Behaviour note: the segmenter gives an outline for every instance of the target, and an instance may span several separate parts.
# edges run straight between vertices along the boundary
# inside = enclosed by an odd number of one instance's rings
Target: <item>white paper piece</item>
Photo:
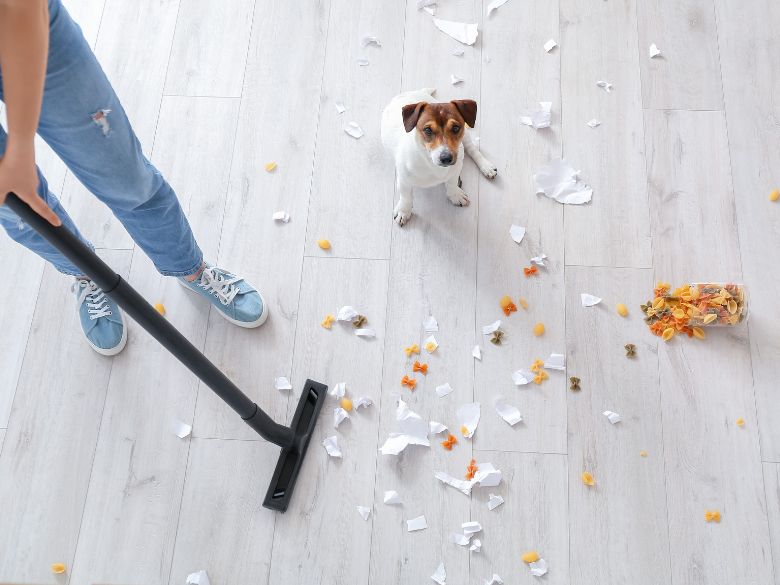
[[[551,108],[552,102],[539,102],[539,108],[530,110],[525,110],[521,111],[520,122],[528,126],[538,129],[548,128],[550,126],[551,116]]]
[[[577,171],[563,159],[557,157],[540,169],[534,176],[534,180],[537,194],[542,194],[563,204],[581,204],[591,201],[593,189],[577,178],[580,171]]]
[[[351,121],[344,127],[344,131],[353,138],[358,139],[362,137],[364,133],[361,127],[355,121]]]
[[[361,46],[366,47],[372,43],[378,47],[382,47],[381,41],[377,37],[373,36],[364,36],[361,40]]]
[[[544,50],[548,53],[554,48],[559,45],[557,43],[554,39],[550,38],[547,42],[544,43]]]
[[[660,51],[655,43],[654,43],[650,45],[649,50],[649,58],[653,58],[658,56],[661,55],[661,51]]]
[[[504,582],[499,575],[495,574],[493,574],[491,579],[488,581],[489,580],[484,581],[484,585],[502,585],[505,583]]]
[[[338,114],[342,114],[346,112],[346,108],[343,104],[342,102],[335,102],[334,105],[336,109]]]
[[[457,49],[452,52],[453,55],[458,57],[462,57],[465,55],[465,51],[461,49]]]
[[[371,509],[367,507],[361,506],[356,506],[358,512],[361,516],[363,519],[367,521],[371,513]]]
[[[474,480],[462,480],[449,475],[445,472],[435,472],[435,478],[445,484],[455,488],[470,497],[472,489],[475,484]]]
[[[369,59],[361,57],[362,58],[357,58],[357,64],[360,66],[368,66],[370,63]]]
[[[521,243],[526,233],[526,228],[515,224],[512,224],[509,232],[512,240],[519,244]]]
[[[439,422],[435,421],[429,421],[429,430],[431,435],[435,435],[444,432],[448,430],[447,426]]]
[[[605,90],[605,92],[610,93],[613,89],[613,84],[603,80],[598,80],[596,83],[597,86]]]
[[[438,397],[441,398],[451,393],[453,389],[448,382],[444,384],[436,387],[435,390]]]
[[[487,10],[487,14],[489,17],[491,13],[498,8],[504,5],[508,0],[494,0],[488,5]]]
[[[523,420],[520,411],[516,407],[506,403],[504,397],[499,395],[494,398],[494,406],[498,414],[511,426],[513,426]]]
[[[603,412],[603,414],[609,421],[613,425],[621,421],[621,418],[619,414],[615,412],[607,410]]]
[[[533,576],[541,577],[548,572],[547,563],[542,557],[537,561],[529,564],[530,571]]]
[[[355,330],[355,335],[359,337],[366,338],[372,338],[376,337],[376,331],[371,328],[361,328]]]
[[[328,391],[328,395],[333,396],[340,399],[344,397],[346,393],[346,382],[340,382],[331,387]]]
[[[548,258],[546,254],[542,253],[539,256],[533,257],[530,260],[531,263],[536,265],[540,267],[546,267],[546,262]]]
[[[330,457],[339,458],[343,457],[342,451],[338,445],[338,440],[336,435],[326,438],[321,442]]]
[[[477,345],[473,347],[472,352],[472,356],[476,359],[481,361],[482,358],[480,346]]]
[[[443,562],[439,564],[439,565],[435,572],[432,574],[430,578],[439,585],[446,585],[446,571]]]
[[[437,5],[433,3],[433,5],[423,7],[423,10],[427,13],[432,16],[435,16],[436,12]]]
[[[471,538],[463,534],[457,533],[451,533],[450,538],[450,542],[460,546],[468,546]]]
[[[434,336],[432,335],[425,339],[423,343],[423,346],[429,354],[435,352],[439,345]]]
[[[285,377],[276,377],[275,380],[275,386],[277,390],[284,391],[288,391],[292,389],[292,386],[289,380]]]
[[[438,0],[417,0],[417,9],[419,10],[423,8],[432,6],[436,6]]]
[[[468,45],[473,45],[477,39],[478,33],[478,23],[467,23],[445,20],[434,18],[433,20],[435,25],[438,29],[461,43]]]
[[[492,511],[493,510],[504,503],[505,501],[503,497],[499,495],[492,494],[489,494],[488,509]]]
[[[565,358],[564,354],[551,353],[549,357],[545,360],[544,364],[544,368],[553,370],[564,371],[565,369]]]
[[[456,85],[462,83],[465,79],[454,74],[451,74],[451,85]]]
[[[472,481],[482,487],[495,487],[500,484],[502,477],[502,472],[494,467],[492,463],[486,462],[488,463],[478,463],[478,469]]]
[[[483,325],[482,331],[484,335],[489,335],[498,330],[501,324],[501,323],[500,319],[488,325],[484,326]]]
[[[285,211],[281,210],[281,211],[274,212],[273,216],[272,217],[274,221],[278,221],[284,223],[288,223],[290,220],[290,215]]]
[[[183,439],[189,436],[192,430],[192,426],[178,419],[174,419],[173,428],[174,433],[180,438]]]
[[[339,425],[345,420],[350,418],[348,412],[344,409],[340,407],[334,408],[334,428],[338,428]]]
[[[393,490],[385,491],[383,500],[384,504],[393,505],[402,504],[401,498],[397,491]]]
[[[345,321],[352,322],[358,316],[358,312],[354,308],[350,306],[342,306],[338,311],[336,317],[338,321]]]
[[[595,119],[592,119],[586,123],[589,127],[594,128],[600,126],[602,122],[600,120],[593,118]]]
[[[467,536],[471,537],[470,536],[479,532],[482,531],[482,527],[480,523],[472,521],[473,522],[467,522],[462,524],[463,533]]]
[[[583,307],[591,307],[599,304],[602,300],[601,298],[591,294],[587,293],[581,293],[581,302]]]
[[[431,315],[425,318],[423,322],[423,327],[424,331],[430,333],[439,331],[438,323],[435,317]]]
[[[367,408],[373,405],[373,400],[367,397],[359,397],[354,403],[355,409],[362,408],[360,407]]]
[[[471,543],[469,550],[473,552],[480,552],[481,550],[481,544],[482,546],[481,540],[477,539],[474,539]]]
[[[458,408],[456,415],[461,428],[465,427],[468,432],[464,435],[467,439],[472,437],[478,425],[480,418],[480,403],[468,403]]]
[[[512,379],[515,385],[519,386],[526,385],[530,383],[534,376],[531,372],[522,369],[516,371],[512,373]]]
[[[186,585],[210,585],[210,581],[207,573],[204,569],[199,571],[188,575],[186,581]]]
[[[389,437],[380,450],[384,455],[399,455],[408,445],[431,446],[428,437],[428,424],[417,414],[411,411],[403,400],[399,399],[396,413],[396,417],[398,424],[398,432],[390,433]]]
[[[427,521],[424,515],[407,521],[407,531],[410,532],[422,530],[427,528]]]

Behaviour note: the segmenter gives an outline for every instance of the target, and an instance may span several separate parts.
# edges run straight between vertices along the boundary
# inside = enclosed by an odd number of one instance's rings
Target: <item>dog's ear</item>
[[[417,124],[420,115],[427,104],[427,102],[420,102],[413,104],[409,104],[402,107],[402,116],[404,127],[407,133],[414,129]]]
[[[466,123],[469,127],[473,128],[475,125],[477,113],[477,103],[473,100],[453,100],[451,103],[456,107]]]

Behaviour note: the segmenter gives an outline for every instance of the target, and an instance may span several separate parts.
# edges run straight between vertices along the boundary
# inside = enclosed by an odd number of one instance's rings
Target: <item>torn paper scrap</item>
[[[660,51],[655,43],[652,43],[649,48],[649,58],[653,58],[658,56],[661,55],[661,51]]]
[[[423,7],[423,10],[427,13],[432,16],[435,16],[436,12],[437,4],[433,4],[428,6]]]
[[[368,66],[370,62],[368,62],[370,61],[366,58],[361,57],[356,60],[359,66]]]
[[[432,574],[430,578],[439,585],[446,585],[446,572],[445,567],[443,562],[439,564],[439,565],[435,572]]]
[[[472,489],[475,484],[474,480],[462,480],[451,476],[445,472],[435,472],[435,478],[445,484],[457,489],[466,495],[470,497]]]
[[[453,55],[458,57],[462,57],[465,55],[465,51],[461,49],[457,49],[452,52]]]
[[[361,40],[361,44],[364,48],[372,44],[376,45],[377,47],[381,47],[381,41],[377,37],[373,36],[364,36]]]
[[[336,109],[338,114],[342,114],[346,112],[346,108],[342,102],[335,102],[334,105]]]
[[[468,403],[458,408],[456,415],[460,425],[461,433],[467,438],[471,438],[473,435],[476,429],[480,419],[480,403]]]
[[[483,325],[482,331],[484,335],[489,335],[493,333],[498,330],[501,324],[501,323],[500,319],[488,325],[484,326]]]
[[[417,9],[419,10],[423,8],[432,6],[436,6],[438,0],[417,0]]]
[[[371,509],[367,507],[361,506],[356,506],[358,512],[361,516],[363,519],[367,521],[371,513]]]
[[[339,425],[346,419],[350,418],[348,412],[344,409],[340,407],[334,408],[334,428],[338,428]]]
[[[186,581],[186,585],[210,585],[210,581],[207,573],[204,569],[199,571],[188,575]]]
[[[520,386],[529,384],[533,378],[534,374],[528,371],[520,369],[512,373],[512,379],[515,385]]]
[[[354,405],[356,409],[363,407],[363,408],[367,408],[373,405],[373,400],[367,397],[360,397],[355,401]]]
[[[359,337],[366,338],[372,338],[376,337],[376,331],[371,328],[361,328],[355,330],[355,335]]]
[[[608,93],[610,93],[611,92],[613,88],[613,84],[603,80],[598,80],[596,83],[597,86],[603,89]]]
[[[285,377],[276,377],[275,380],[275,386],[277,390],[284,391],[291,390],[292,386],[289,380]]]
[[[438,397],[441,398],[451,393],[453,389],[448,382],[444,384],[436,387],[435,391]]]
[[[359,314],[353,307],[349,306],[343,306],[338,310],[337,315],[337,321],[345,321],[352,322]]]
[[[505,583],[504,582],[499,575],[495,574],[493,574],[491,579],[488,581],[489,580],[484,581],[484,585],[502,585]]]
[[[440,422],[434,421],[430,421],[429,426],[430,434],[435,435],[444,432],[448,430],[446,426]]]
[[[565,369],[565,358],[564,354],[551,353],[549,357],[545,360],[544,364],[544,368],[553,370],[564,371]]]
[[[403,400],[399,399],[396,413],[396,417],[398,424],[398,432],[391,433],[386,441],[379,451],[386,455],[397,455],[401,452],[409,445],[430,446],[428,438],[428,425],[419,415],[411,411]]]
[[[435,352],[439,345],[434,336],[432,335],[423,341],[423,346],[427,352],[431,353]]]
[[[481,350],[480,346],[477,345],[473,347],[472,351],[472,355],[475,359],[480,360],[482,359]]]
[[[454,74],[451,74],[451,85],[456,85],[462,83],[465,79]]]
[[[489,17],[491,13],[498,8],[504,5],[508,0],[494,0],[488,5],[487,10],[487,14]]]
[[[544,49],[548,54],[554,47],[558,46],[556,41],[555,40],[551,38],[551,39],[544,43]]]
[[[482,487],[495,487],[500,484],[502,477],[502,472],[494,467],[493,464],[488,462],[488,463],[478,463],[478,469],[472,481]]]
[[[457,533],[451,533],[450,537],[450,541],[455,544],[461,546],[467,546],[469,543],[470,539],[471,538],[463,534]]]
[[[401,498],[397,491],[393,490],[385,491],[383,500],[384,504],[393,505],[398,504],[402,504]]]
[[[488,509],[492,511],[493,510],[504,503],[505,501],[503,497],[499,495],[492,494],[489,494]]]
[[[427,528],[427,523],[424,515],[407,521],[407,531],[410,532],[422,530]]]
[[[547,563],[543,558],[539,558],[537,561],[529,563],[530,571],[533,576],[541,577],[548,572]]]
[[[547,254],[542,253],[538,256],[536,256],[529,259],[531,263],[540,267],[546,267],[546,262],[548,258]]]
[[[285,211],[281,210],[274,213],[272,217],[274,221],[278,221],[284,223],[288,223],[290,220],[290,215]]]
[[[512,224],[509,232],[512,240],[519,244],[521,243],[526,233],[526,228],[515,224]]]
[[[481,550],[481,544],[482,546],[481,540],[477,539],[473,539],[469,548],[470,551],[475,552],[480,552]]]
[[[321,442],[330,457],[339,458],[343,457],[342,451],[338,445],[338,440],[336,435],[326,438]]]
[[[173,429],[175,434],[180,438],[183,439],[189,436],[192,430],[192,426],[178,419],[174,419]]]
[[[424,331],[430,333],[439,331],[438,323],[435,317],[431,315],[425,318],[423,322],[423,327]]]
[[[581,302],[583,307],[591,307],[599,304],[602,300],[601,298],[591,294],[585,293],[581,293]]]
[[[538,129],[548,128],[550,126],[551,116],[551,108],[552,102],[539,102],[539,108],[530,110],[525,110],[521,111],[520,122],[525,125]]]
[[[344,131],[353,138],[358,139],[362,137],[364,133],[360,125],[353,121],[351,121],[344,127]]]
[[[594,118],[587,122],[588,127],[594,128],[600,126],[602,122],[599,120]]]
[[[511,426],[513,426],[523,420],[520,411],[516,407],[506,403],[504,397],[499,395],[494,398],[494,406],[498,414]]]
[[[619,414],[615,412],[607,410],[603,412],[603,414],[609,421],[613,425],[621,421],[621,418]]]
[[[344,397],[346,392],[346,382],[340,382],[331,387],[328,391],[328,395],[333,396],[340,399]]]
[[[482,531],[482,527],[480,523],[472,521],[468,522],[462,524],[462,527],[464,535],[469,536]]]
[[[478,23],[467,23],[445,20],[434,18],[433,20],[435,25],[438,29],[461,43],[468,45],[473,45],[477,39],[478,33]]]
[[[564,159],[556,158],[539,170],[533,177],[537,194],[542,194],[563,204],[582,204],[591,201],[593,189],[577,178],[580,173],[568,164]]]

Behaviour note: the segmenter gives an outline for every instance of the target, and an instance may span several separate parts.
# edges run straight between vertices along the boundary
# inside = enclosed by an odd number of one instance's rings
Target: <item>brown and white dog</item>
[[[413,205],[412,191],[415,186],[422,188],[445,184],[447,197],[455,206],[469,206],[469,198],[460,186],[460,178],[465,152],[473,159],[485,177],[492,180],[497,174],[497,168],[482,155],[469,133],[469,128],[474,128],[477,112],[477,103],[472,100],[456,100],[444,103],[435,103],[435,89],[427,88],[403,93],[395,97],[384,109],[381,127],[382,141],[386,149],[393,155],[396,168],[396,181],[400,199],[394,210],[394,219],[401,227],[410,219]]]

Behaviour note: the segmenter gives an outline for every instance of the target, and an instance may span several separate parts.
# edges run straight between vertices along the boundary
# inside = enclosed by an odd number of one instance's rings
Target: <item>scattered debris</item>
[[[560,371],[565,371],[565,358],[564,354],[552,353],[550,355],[544,363],[544,367],[548,369]]]
[[[210,581],[207,573],[204,569],[199,571],[188,575],[186,581],[186,585],[210,585]]]
[[[419,531],[427,528],[427,522],[425,516],[421,516],[407,521],[407,528],[408,532]]]
[[[529,551],[521,554],[521,560],[528,564],[538,561],[540,558],[539,554],[535,551]]]
[[[350,418],[348,412],[344,409],[340,407],[336,407],[334,410],[334,428],[338,428],[341,423],[345,420]]]
[[[188,437],[192,431],[192,425],[187,424],[180,420],[174,419],[173,429],[175,434],[181,439]]]
[[[428,439],[428,426],[419,415],[411,411],[405,402],[399,398],[396,413],[396,417],[399,431],[391,433],[383,445],[380,450],[384,455],[397,455],[403,451],[407,446],[412,445],[424,446],[429,447],[430,443]]]
[[[65,564],[63,563],[54,563],[52,564],[51,565],[51,572],[55,574],[63,574],[65,573],[67,569]]]
[[[434,353],[437,349],[439,345],[434,336],[430,335],[424,342],[424,346],[423,346],[428,353]]]
[[[353,409],[353,401],[350,399],[345,397],[340,400],[340,404],[341,408],[347,412],[351,412]]]
[[[591,128],[595,128],[601,125],[602,123],[601,121],[595,118],[592,119],[585,124]]]
[[[277,163],[272,161],[264,165],[265,170],[270,173],[277,169],[278,166]]]
[[[320,248],[324,250],[328,250],[331,249],[331,245],[329,241],[326,239],[319,239],[321,240],[317,240],[317,243]]]
[[[277,390],[291,390],[292,386],[289,380],[285,377],[276,377],[275,380],[275,386]]]
[[[272,216],[273,220],[278,222],[287,223],[290,221],[290,215],[286,211],[280,210],[281,211],[274,212]]]
[[[404,348],[404,352],[406,353],[407,357],[411,357],[412,354],[420,354],[420,349],[419,345],[415,343],[411,345]]]
[[[366,47],[372,44],[376,45],[377,47],[381,47],[381,41],[377,37],[373,36],[364,36],[361,40],[361,46]]]
[[[422,373],[423,375],[427,375],[428,370],[428,366],[427,363],[422,363],[418,361],[415,361],[413,365],[413,371]]]
[[[338,321],[351,322],[358,316],[358,312],[351,306],[342,306],[337,312],[336,318]]]
[[[446,585],[446,571],[443,562],[439,564],[436,570],[431,576],[430,578],[434,581],[439,585]]]
[[[502,310],[507,317],[513,312],[517,312],[517,308],[508,295],[506,295],[500,299],[499,305]]]
[[[423,327],[424,331],[430,333],[434,332],[438,332],[439,328],[438,327],[438,323],[435,317],[431,315],[425,318],[423,322]]]
[[[539,109],[521,111],[520,122],[525,125],[530,126],[536,129],[540,129],[549,128],[551,121],[551,108],[552,102],[539,102]]]
[[[343,457],[342,451],[338,445],[338,440],[336,435],[326,438],[321,442],[330,457],[339,458]]]
[[[511,426],[513,426],[523,420],[520,411],[514,406],[510,405],[505,401],[504,397],[499,395],[494,398],[494,406],[498,414]]]
[[[376,337],[376,330],[369,328],[360,328],[355,330],[355,335],[359,337],[366,338],[372,338]]]
[[[344,127],[344,131],[353,138],[358,139],[362,137],[364,133],[360,125],[353,121],[351,121]]]
[[[569,378],[570,382],[570,390],[573,391],[579,391],[581,390],[580,385],[580,378],[573,376]]]
[[[773,202],[779,201],[777,200],[780,199],[780,190],[776,189],[773,189],[770,194],[769,196],[769,200]]]
[[[744,418],[740,417],[738,418],[737,418],[735,422],[738,427],[742,428],[745,426],[745,422]]]
[[[166,311],[165,307],[161,302],[160,304],[159,302],[154,304],[154,308],[161,316],[165,316],[166,315]]]
[[[528,310],[529,306],[528,302],[525,298],[521,297],[519,297],[518,301],[520,305],[524,310]]]
[[[582,204],[591,201],[593,189],[578,179],[579,171],[575,170],[565,159],[556,158],[541,168],[533,177],[537,194],[542,194],[563,204]]]
[[[332,327],[333,322],[337,319],[331,314],[327,314],[321,323],[322,327],[330,330]]]
[[[545,332],[545,327],[543,323],[539,322],[534,325],[533,330],[533,334],[538,337],[544,334]]]
[[[473,435],[476,429],[480,419],[480,403],[469,403],[459,407],[456,413],[456,416],[460,424],[461,433],[467,438],[471,438]]]
[[[513,383],[517,386],[528,385],[533,377],[533,373],[520,369],[512,373],[512,377]]]
[[[434,18],[433,21],[436,27],[441,31],[456,40],[467,45],[473,45],[476,41],[478,34],[478,23],[467,23],[445,20]]]
[[[481,544],[482,546],[481,540],[477,539],[473,539],[469,548],[470,552],[480,552],[481,550]]]
[[[439,434],[448,430],[446,426],[440,422],[434,421],[429,421],[429,428],[430,434],[434,435]]]
[[[595,486],[595,481],[594,477],[590,472],[584,471],[583,471],[581,475],[581,479],[584,484],[588,486]]]
[[[401,385],[404,386],[408,387],[410,390],[414,390],[416,387],[416,379],[412,378],[407,375],[404,375],[401,381]]]
[[[358,65],[364,67],[369,65],[370,63],[369,59],[362,57],[356,59]]]
[[[465,55],[465,51],[461,49],[457,49],[452,52],[453,55],[458,57],[462,57]]]
[[[484,335],[489,335],[493,333],[498,330],[501,324],[501,323],[500,319],[488,325],[484,326],[483,325],[482,331]]]
[[[505,501],[503,497],[499,495],[497,495],[490,493],[489,498],[487,505],[489,510],[493,510],[504,503]]]
[[[401,498],[397,491],[389,490],[384,493],[383,503],[389,505],[393,505],[402,504]]]
[[[581,293],[581,303],[583,307],[591,307],[601,303],[602,299],[599,297],[586,293]]]
[[[542,253],[538,256],[530,258],[530,262],[534,265],[541,267],[546,267],[546,261],[548,258],[546,254]]]
[[[626,356],[629,357],[635,357],[636,353],[636,348],[635,344],[627,343],[624,347],[626,351]]]
[[[484,585],[502,585],[505,583],[504,582],[499,575],[495,574],[494,573],[489,581],[488,580],[484,581]]]
[[[343,398],[346,393],[346,382],[340,382],[332,386],[328,391],[328,395],[333,396],[339,399]]]
[[[361,506],[356,506],[358,512],[362,518],[366,521],[367,521],[371,513],[371,509],[367,507]]]
[[[488,5],[487,10],[487,16],[489,17],[493,11],[500,7],[504,5],[508,0],[494,0]]]
[[[352,326],[357,329],[362,328],[366,325],[368,321],[366,316],[359,314],[354,318],[352,322]]]
[[[557,42],[553,39],[552,38],[545,42],[543,46],[545,51],[545,52],[550,53],[554,48],[558,46]]]
[[[454,85],[453,86],[464,82],[464,78],[458,76],[454,74],[451,74],[451,79],[450,77],[451,85]]]
[[[475,475],[478,470],[478,467],[476,463],[476,460],[472,458],[467,466],[466,470],[465,479],[469,480],[473,479]]]
[[[511,237],[516,243],[520,244],[522,241],[526,233],[526,228],[515,224],[512,224],[510,228],[510,233],[509,231]]]
[[[627,317],[629,312],[628,313],[628,309],[626,305],[622,303],[618,303],[616,306],[616,310],[618,314],[622,317]]]
[[[446,450],[451,451],[453,446],[458,442],[456,437],[454,435],[450,434],[449,434],[447,438],[441,444]]]
[[[527,278],[538,274],[538,269],[536,265],[533,265],[529,267],[524,267],[523,270],[525,277]]]
[[[648,456],[648,452],[644,450],[643,450],[639,453],[641,457],[646,458]]]
[[[609,421],[613,425],[621,421],[621,418],[619,414],[615,412],[607,410],[603,412],[603,414]]]
[[[542,557],[537,561],[533,562],[529,564],[530,571],[533,576],[540,577],[548,572],[547,563]]]
[[[335,102],[334,105],[336,109],[338,114],[342,114],[346,112],[346,108],[343,104],[342,102]]]
[[[472,352],[472,356],[476,359],[481,361],[482,358],[481,353],[481,349],[479,345],[477,345],[473,347]]]
[[[492,333],[490,340],[491,343],[495,345],[501,345],[503,342],[505,335],[506,335],[504,331],[499,329]]]
[[[705,521],[709,523],[709,522],[713,522],[720,523],[721,519],[721,515],[720,511],[716,510],[705,510]]]
[[[649,46],[649,58],[654,58],[661,55],[661,51],[660,51],[655,43],[654,43]]]
[[[438,397],[441,398],[451,393],[453,389],[448,382],[444,384],[436,387],[435,391]]]
[[[612,92],[613,88],[613,84],[610,83],[606,81],[600,80],[599,79],[596,83],[597,86],[605,90],[605,92],[610,93]]]
[[[355,409],[363,408],[367,408],[373,405],[373,400],[367,397],[360,397],[354,402]]]

